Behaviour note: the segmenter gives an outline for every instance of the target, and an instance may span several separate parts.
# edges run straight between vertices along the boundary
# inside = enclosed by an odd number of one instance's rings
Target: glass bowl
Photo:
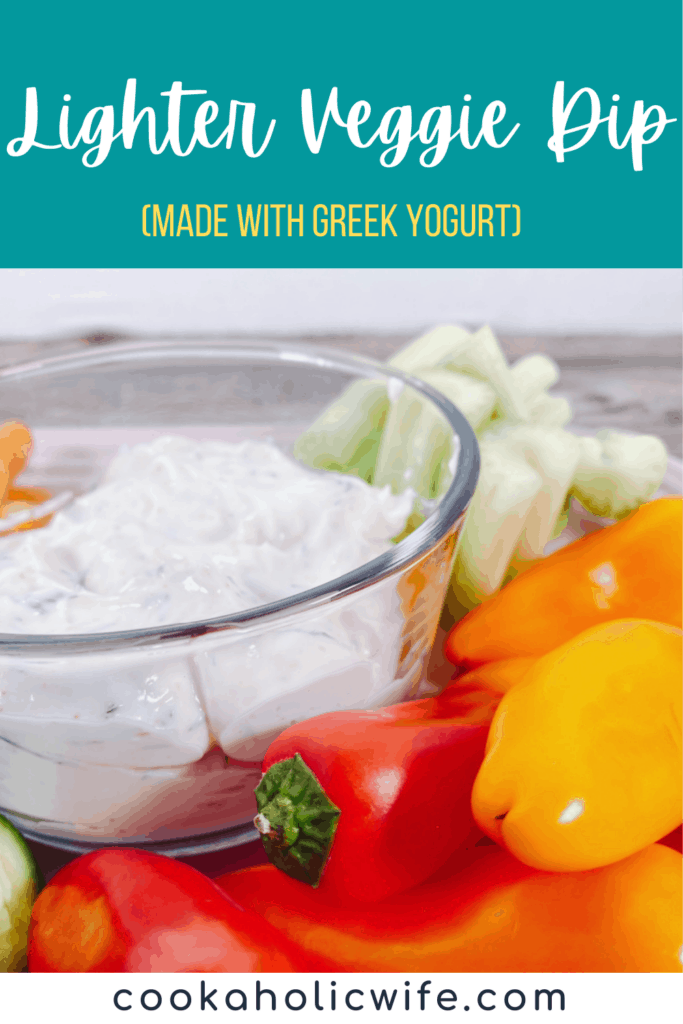
[[[179,855],[195,854],[236,845],[253,839],[254,788],[260,777],[260,762],[272,738],[293,722],[333,710],[385,706],[415,696],[423,678],[449,578],[457,534],[478,477],[478,448],[468,422],[448,400],[424,383],[379,364],[322,347],[270,341],[224,343],[199,341],[116,344],[10,368],[0,373],[3,416],[24,420],[34,432],[35,449],[21,484],[49,487],[54,507],[95,486],[119,446],[173,433],[203,440],[269,439],[290,455],[295,441],[331,402],[357,381],[374,382],[392,395],[408,385],[416,391],[446,429],[451,442],[451,480],[443,495],[425,503],[425,521],[387,552],[348,574],[286,599],[222,617],[135,630],[79,635],[0,635],[0,810],[29,838],[75,852],[124,843]]]

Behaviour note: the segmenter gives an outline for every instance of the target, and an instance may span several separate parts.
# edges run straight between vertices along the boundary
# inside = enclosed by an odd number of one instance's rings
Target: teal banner
[[[681,266],[681,8],[678,0],[649,3],[621,2],[434,2],[259,3],[120,3],[38,3],[5,9],[0,122],[0,172],[5,200],[0,263],[5,267],[673,267]]]

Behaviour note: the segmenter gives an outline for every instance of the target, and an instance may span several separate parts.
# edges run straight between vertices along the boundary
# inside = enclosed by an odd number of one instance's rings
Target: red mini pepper
[[[460,847],[464,848],[471,837],[479,838],[470,810],[471,788],[483,756],[489,723],[499,695],[488,695],[489,705],[460,693],[453,699],[447,692],[440,698],[421,700],[374,711],[351,711],[326,714],[288,728],[269,748],[264,763],[264,775],[256,791],[259,814],[255,820],[270,860],[288,874],[342,900],[374,902],[411,887],[433,874]]]
[[[162,856],[138,850],[110,849],[81,856],[63,868],[45,887],[34,906],[29,937],[28,963],[30,972],[69,973],[110,972],[286,972],[311,970],[310,960],[301,952],[290,953],[288,940],[251,911],[242,909],[208,878],[187,865]]]

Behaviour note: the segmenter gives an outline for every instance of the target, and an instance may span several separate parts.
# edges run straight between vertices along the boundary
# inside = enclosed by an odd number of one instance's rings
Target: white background
[[[291,334],[410,333],[443,321],[477,327],[486,321],[499,331],[556,334],[674,334],[680,330],[681,276],[678,270],[512,269],[374,269],[317,269],[263,270],[230,269],[0,270],[0,341],[46,340],[101,331],[128,335],[269,333]]]

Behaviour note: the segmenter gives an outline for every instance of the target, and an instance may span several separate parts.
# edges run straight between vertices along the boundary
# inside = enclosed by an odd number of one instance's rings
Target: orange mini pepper
[[[471,801],[475,818],[482,829],[526,864],[545,870],[565,871],[590,869],[619,860],[665,836],[681,822],[681,631],[671,626],[639,620],[622,620],[594,627],[538,660],[521,680],[502,698],[492,723],[485,757],[474,785]]]
[[[463,688],[479,689],[502,695],[521,680],[535,663],[537,659],[533,658],[511,658],[482,665],[459,676],[452,682],[444,693],[459,690]]]
[[[493,844],[476,849],[466,865],[448,866],[428,882],[383,902],[362,907],[325,900],[320,892],[301,885],[269,865],[227,874],[216,880],[236,902],[258,913],[304,954],[324,957],[329,971],[374,972],[680,972],[678,953],[681,943],[681,855],[666,847],[656,844],[610,867],[578,873],[545,873],[527,867]]]
[[[681,627],[682,498],[668,497],[648,503],[617,524],[595,532],[554,553],[514,579],[496,595],[468,614],[448,635],[444,652],[453,663],[471,668],[493,660],[541,656],[594,625],[613,619],[644,618]]]
[[[17,421],[7,421],[0,425],[0,534],[38,528],[47,524],[53,516],[50,514],[39,519],[30,519],[6,530],[2,520],[19,512],[24,512],[34,506],[47,501],[52,495],[47,489],[39,487],[17,487],[14,482],[16,478],[25,468],[33,446],[33,439],[28,427]]]
[[[28,427],[17,421],[6,421],[0,425],[0,500],[4,495],[5,491],[8,487],[25,467],[33,445],[33,440]]]

